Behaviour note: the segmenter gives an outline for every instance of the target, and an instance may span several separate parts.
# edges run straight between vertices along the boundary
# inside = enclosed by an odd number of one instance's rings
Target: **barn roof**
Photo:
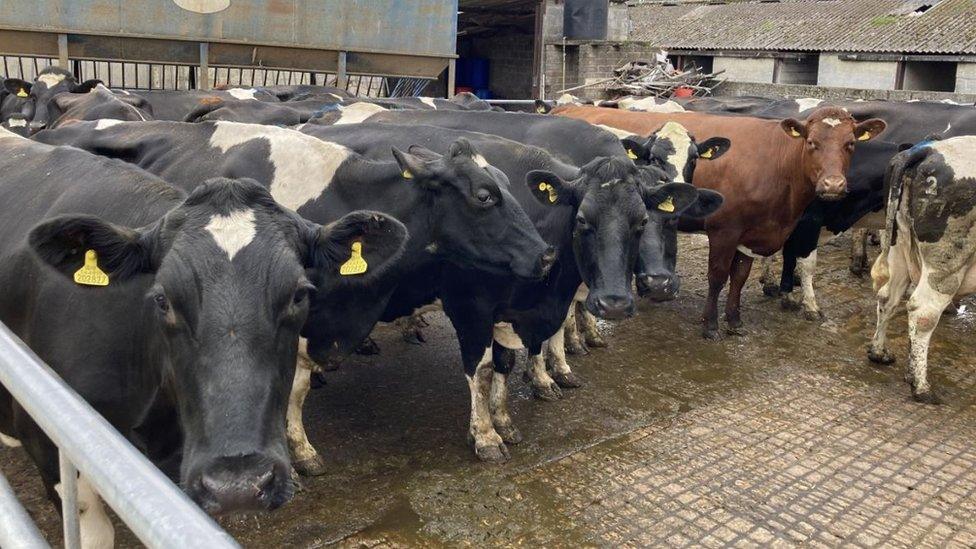
[[[630,11],[632,26],[631,40],[650,42],[667,49],[714,50],[752,50],[950,54],[965,55],[976,54],[976,0],[799,0],[726,2],[721,0],[695,1],[673,0],[633,1]]]

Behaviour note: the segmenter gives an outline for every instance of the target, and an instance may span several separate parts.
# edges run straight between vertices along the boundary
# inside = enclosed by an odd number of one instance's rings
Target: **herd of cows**
[[[678,231],[703,231],[709,236],[708,293],[702,316],[703,337],[719,339],[718,296],[728,282],[725,333],[741,334],[740,296],[754,260],[782,251],[785,265],[778,283],[764,264],[764,290],[815,319],[822,317],[812,286],[821,229],[837,233],[861,226],[882,229],[883,252],[871,271],[878,294],[878,325],[867,356],[878,363],[894,361],[885,339],[888,321],[911,283],[909,381],[916,400],[936,401],[926,377],[927,344],[944,308],[976,289],[976,136],[976,107],[951,104],[762,99],[758,98],[621,101],[599,106],[564,97],[555,108],[539,103],[540,113],[501,113],[469,94],[450,100],[423,98],[365,99],[320,86],[283,86],[255,89],[132,92],[108,89],[96,81],[79,82],[67,71],[49,67],[32,82],[6,78],[0,95],[0,318],[69,384],[211,513],[277,508],[294,496],[294,474],[320,475],[326,464],[305,436],[301,411],[315,372],[366,345],[376,323],[406,318],[438,301],[456,331],[471,397],[470,440],[479,459],[503,462],[522,437],[508,412],[507,382],[519,348],[528,350],[527,377],[537,398],[551,401],[581,384],[565,356],[602,342],[594,318],[616,320],[634,314],[636,294],[659,302],[677,297],[681,282],[675,271]],[[58,450],[0,386],[0,440],[25,449],[37,465],[52,501],[58,502]],[[98,497],[81,477],[82,533],[86,546],[112,545],[112,528]],[[864,239],[858,236],[852,271],[867,269]],[[794,292],[797,265],[802,289]]]

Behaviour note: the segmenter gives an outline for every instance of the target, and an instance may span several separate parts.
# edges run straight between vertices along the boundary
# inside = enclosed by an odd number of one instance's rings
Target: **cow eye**
[[[304,303],[308,298],[310,294],[315,288],[309,284],[305,284],[298,287],[293,296],[292,301],[294,305],[300,305]]]
[[[170,304],[166,297],[162,293],[158,293],[153,296],[153,301],[155,305],[160,312],[165,313],[169,312],[170,308]]]
[[[576,217],[576,221],[577,225],[581,228],[586,228],[590,227],[588,222],[583,214],[578,214]]]
[[[488,190],[484,189],[479,189],[475,195],[479,202],[484,205],[490,205],[494,202],[494,198]]]

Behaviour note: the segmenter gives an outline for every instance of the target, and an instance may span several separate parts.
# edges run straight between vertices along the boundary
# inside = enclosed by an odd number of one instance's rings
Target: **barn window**
[[[781,84],[789,84],[816,85],[818,81],[819,63],[819,56],[815,55],[802,56],[785,58],[777,58],[774,70],[774,82]]]
[[[902,61],[899,67],[899,74],[900,86],[896,86],[897,89],[924,91],[932,91],[953,92],[955,88],[957,67],[955,62],[927,61]]]

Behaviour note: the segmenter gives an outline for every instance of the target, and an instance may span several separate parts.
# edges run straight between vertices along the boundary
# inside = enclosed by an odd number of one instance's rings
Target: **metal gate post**
[[[209,43],[205,42],[200,42],[200,76],[197,84],[199,89],[204,90],[211,90],[211,83],[209,77]]]
[[[68,34],[60,33],[57,38],[58,48],[58,54],[59,66],[64,69],[69,70],[68,43]]]
[[[60,495],[62,503],[62,513],[65,545],[65,549],[81,549],[77,494],[77,470],[63,452],[59,450],[60,482]]]

